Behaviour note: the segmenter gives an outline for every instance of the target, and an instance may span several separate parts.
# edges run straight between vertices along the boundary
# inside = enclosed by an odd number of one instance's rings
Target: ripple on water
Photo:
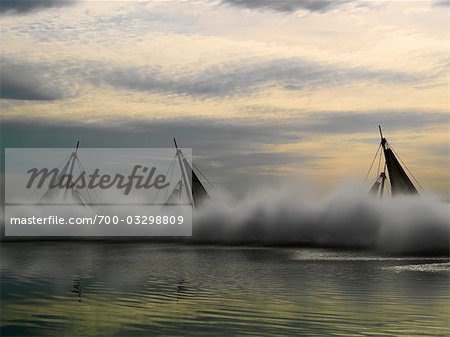
[[[450,262],[445,262],[447,263],[428,263],[414,264],[395,266],[385,267],[382,269],[391,270],[397,272],[417,272],[440,273],[449,273],[450,271]]]
[[[408,257],[379,256],[371,253],[317,249],[221,247],[180,245],[73,243],[41,244],[8,244],[2,247],[1,262],[2,269],[1,286],[2,312],[1,335],[85,336],[247,336],[331,336],[354,335],[441,336],[448,332],[449,320],[448,286],[450,263],[448,258]]]

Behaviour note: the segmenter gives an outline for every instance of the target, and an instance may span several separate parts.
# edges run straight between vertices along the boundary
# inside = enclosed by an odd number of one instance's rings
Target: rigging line
[[[401,158],[396,152],[392,146],[390,146],[390,147],[396,156],[400,159],[401,163],[405,166],[406,169],[410,174],[414,180],[423,191],[423,188],[419,182],[415,177],[412,172],[411,172],[407,166],[403,161]]]
[[[376,177],[375,175],[375,177],[372,181],[371,179],[370,185],[373,185],[377,180],[378,182],[379,176],[378,174]]]
[[[169,182],[173,181],[172,180],[172,178],[174,171],[175,165],[172,165],[172,170],[170,171],[170,175]],[[169,191],[169,189],[166,189],[165,196],[164,194],[164,199],[163,199],[164,201],[167,200],[167,195]]]
[[[58,169],[67,161],[70,156],[71,158],[72,153],[70,153],[56,168]],[[24,202],[28,200],[36,191],[37,189],[38,191],[38,187],[36,187],[29,195],[25,197]]]
[[[380,174],[381,174],[380,170],[381,164],[382,155],[382,151],[380,151],[379,154],[378,159],[379,157],[378,163],[377,172],[376,170],[377,173],[375,177],[372,181],[371,184],[373,184],[380,179]]]
[[[172,180],[173,175],[175,168],[176,165],[175,164],[177,160],[176,156],[175,154],[172,160],[171,164],[167,173],[170,171],[170,175],[169,182],[173,181]],[[168,192],[169,194],[169,189],[166,189],[163,202],[166,200],[167,200]],[[167,177],[167,174],[166,175]],[[158,191],[159,193],[159,190]]]
[[[70,157],[72,156],[72,152],[56,167],[58,168],[62,166],[69,158]]]
[[[167,176],[167,175],[169,172],[176,159],[176,156],[178,155],[175,154],[166,172],[165,176]],[[155,204],[156,201],[159,195],[160,190],[159,188],[154,198],[152,203]]]
[[[378,161],[377,176],[380,172],[381,162],[382,154],[380,150],[379,161]]]
[[[370,184],[368,185],[372,185],[376,182],[377,182],[380,176],[378,175],[376,175],[371,181],[370,179]]]
[[[79,159],[80,158],[76,157],[76,161],[78,168],[80,171],[80,176],[83,171],[86,172],[86,171],[83,165]],[[91,196],[89,192],[89,189],[87,185],[86,187],[86,193],[91,204],[93,203]],[[94,188],[93,190],[94,192],[97,197],[98,201],[101,200],[98,197],[97,193]]]
[[[381,142],[380,145],[379,145],[376,153],[373,159],[369,169],[365,177],[364,181],[365,183],[370,173],[374,163],[378,155],[378,153],[381,147]]]
[[[82,168],[80,160],[77,157],[77,161],[76,161],[78,168],[80,171],[80,176],[84,170],[84,172],[85,172],[84,168]],[[93,201],[89,192],[89,189],[87,185],[86,187],[86,192],[90,203],[93,204]],[[95,192],[95,189],[94,190]]]
[[[208,183],[213,189],[217,189],[216,188],[203,173],[192,161],[193,168],[194,167],[200,174]]]
[[[392,196],[391,186],[390,177],[388,178],[386,175],[385,188],[391,195]],[[389,183],[386,183],[387,182]]]
[[[78,159],[78,156],[77,158],[77,164],[79,164],[84,172],[86,172],[86,171],[81,161],[81,160]],[[95,189],[93,189],[93,191],[97,199],[97,201],[100,201],[100,199]],[[88,191],[88,196],[91,200],[92,201],[91,197],[90,196],[89,192]]]
[[[194,158],[190,158],[193,160],[191,160],[192,170],[195,168],[198,172],[205,180],[213,189],[217,189],[216,188],[203,173],[197,166],[197,165],[194,164],[193,159]],[[187,159],[183,154],[184,159],[186,159],[187,161]]]

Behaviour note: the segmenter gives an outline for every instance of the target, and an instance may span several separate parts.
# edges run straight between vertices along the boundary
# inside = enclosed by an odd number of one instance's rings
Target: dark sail
[[[387,179],[386,173],[388,173],[391,190],[391,195],[393,196],[401,194],[411,194],[409,195],[419,194],[416,188],[405,171],[392,147],[383,136],[381,126],[379,126],[379,130],[381,138],[381,143],[373,160],[366,177],[368,176],[375,161],[379,153],[379,157],[378,172],[379,172],[382,156],[382,152],[384,153],[384,160],[385,158],[384,168],[381,172],[369,191],[369,194],[377,196],[381,199],[383,198],[385,183]],[[379,152],[379,151],[381,147],[383,151]]]
[[[389,174],[389,178],[391,186],[392,195],[401,194],[417,194],[418,192],[413,184],[400,164],[393,152],[392,149],[385,147],[384,152],[386,160],[387,167]]]
[[[205,199],[209,199],[209,196],[205,188],[201,182],[193,168],[189,162],[184,156],[182,151],[178,148],[177,143],[175,138],[173,138],[174,143],[176,150],[176,156],[178,159],[181,171],[182,183],[185,187],[187,198],[192,207],[197,207],[201,205]]]
[[[187,172],[191,174],[191,179],[192,193],[194,204],[195,206],[199,206],[205,199],[209,199],[208,193],[202,184],[198,177],[194,171],[186,158],[183,158],[183,163]]]

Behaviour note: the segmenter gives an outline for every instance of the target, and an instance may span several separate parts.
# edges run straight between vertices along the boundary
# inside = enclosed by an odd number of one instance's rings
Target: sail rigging
[[[165,201],[164,206],[167,206],[179,203],[179,199],[180,201],[182,197],[183,185],[181,180],[180,179],[168,197]]]
[[[390,188],[392,196],[407,194],[413,195],[419,193],[401,164],[394,150],[387,140],[383,136],[381,126],[379,126],[379,130],[381,138],[380,148],[381,147],[383,151],[384,161],[384,168],[382,172],[377,173],[377,177],[370,190],[371,194],[382,198],[384,192],[387,175],[389,178]],[[371,166],[372,167],[378,153],[378,151]],[[380,151],[380,163],[382,153]]]
[[[194,205],[200,205],[204,200],[209,198],[209,196],[205,188],[198,177],[186,158],[183,158],[183,163],[186,168],[188,172],[191,172],[191,184],[192,194]]]
[[[199,207],[205,200],[209,199],[209,195],[205,187],[199,178],[193,167],[194,166],[185,156],[182,150],[179,149],[175,137],[174,141],[176,152],[175,158],[176,156],[181,172],[181,179],[174,188],[167,199],[165,200],[164,205],[167,206],[179,202],[183,197],[183,190],[189,204],[193,207]]]
[[[75,150],[70,155],[65,163],[63,168],[59,173],[55,180],[55,182],[51,183],[47,191],[41,196],[39,203],[44,204],[56,204],[60,203],[81,205],[86,206],[92,203],[92,201],[88,191],[87,191],[86,195],[74,187],[73,181],[74,171],[76,167],[81,170],[82,165],[77,154],[80,142],[78,140]]]
[[[369,192],[373,195],[378,197],[381,199],[383,196],[385,183],[386,179],[386,175],[384,171],[382,172],[381,172],[376,180],[373,184]]]

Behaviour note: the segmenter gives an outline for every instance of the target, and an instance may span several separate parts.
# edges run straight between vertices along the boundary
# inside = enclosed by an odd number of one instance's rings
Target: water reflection
[[[49,242],[45,243],[3,243],[1,249],[1,308],[2,312],[1,335],[56,336],[108,336],[112,335],[135,336],[227,336],[234,335],[281,336],[373,334],[419,336],[446,335],[449,325],[448,270],[449,258],[401,257],[384,257],[364,252],[337,251],[322,249],[266,248],[249,248],[137,243]],[[407,268],[417,266],[433,265],[433,268]]]
[[[80,285],[81,281],[81,279],[82,278],[78,277],[74,279],[73,284],[73,288],[72,293],[78,294],[77,295],[79,299],[78,301],[81,302],[82,294]]]

